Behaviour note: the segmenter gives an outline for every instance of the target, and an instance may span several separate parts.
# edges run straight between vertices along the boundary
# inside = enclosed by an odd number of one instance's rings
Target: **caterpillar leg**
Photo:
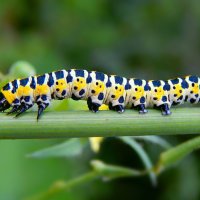
[[[100,104],[96,103],[93,103],[91,98],[89,97],[87,101],[87,103],[89,110],[90,110],[96,113],[97,112],[99,111]]]
[[[30,96],[21,96],[20,99],[16,98],[13,102],[12,105],[12,109],[7,113],[8,115],[13,113],[17,113],[15,117],[17,117],[26,111],[33,106],[34,102],[33,104],[33,101]]]
[[[50,104],[44,103],[40,103],[42,104],[38,104],[38,110],[37,119],[38,121],[42,113],[49,105]]]
[[[144,104],[141,104],[137,106],[138,109],[140,114],[144,114],[148,113],[148,110],[146,109]]]
[[[112,103],[109,103],[109,109],[112,110],[117,111],[119,113],[123,113],[125,110],[123,105],[117,105],[113,106]]]
[[[115,110],[119,113],[123,113],[125,111],[124,106],[120,105],[116,105],[115,107],[114,105],[114,110]]]
[[[38,121],[43,111],[49,106],[50,102],[50,98],[49,96],[45,94],[42,94],[36,97],[36,102],[38,106],[38,110],[37,119]]]
[[[18,105],[14,105],[11,110],[6,114],[9,115],[16,112],[20,109],[20,106]]]
[[[108,106],[109,106],[109,110],[114,110],[114,105],[113,107],[111,101]]]
[[[168,105],[169,104],[162,104],[160,107],[162,114],[163,115],[170,115],[171,113],[170,109]]]
[[[22,104],[18,110],[20,111],[16,114],[15,118],[16,117],[17,117],[29,109],[33,106],[33,104],[29,105],[29,104],[22,103]]]

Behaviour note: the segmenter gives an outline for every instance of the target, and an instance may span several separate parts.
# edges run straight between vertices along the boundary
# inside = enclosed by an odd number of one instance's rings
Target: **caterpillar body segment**
[[[128,78],[112,75],[107,75],[101,72],[73,69],[69,70],[62,70],[38,76],[31,76],[27,78],[19,79],[10,82],[3,87],[0,94],[0,111],[4,111],[12,107],[8,114],[17,113],[16,117],[29,109],[36,103],[38,106],[38,111],[37,120],[41,114],[49,105],[52,99],[60,100],[70,98],[74,100],[86,100],[90,111],[97,112],[102,104],[108,105],[110,110],[114,110],[120,113],[124,112],[124,108],[137,109],[141,113],[147,113],[147,107],[154,107],[160,109],[163,115],[171,115],[170,108],[171,106],[181,104],[185,102],[196,103],[200,102],[200,79],[196,76],[187,76],[183,78],[170,79],[166,81],[160,80],[153,80],[147,81],[142,79]]]
[[[187,102],[188,98],[186,98],[188,92],[189,87],[188,81],[186,76],[186,80],[184,79],[179,78],[168,80],[168,83],[170,87],[170,91],[169,96],[170,94],[169,98],[171,106],[172,105],[176,105],[183,104],[186,100]]]
[[[107,85],[108,87],[108,93],[107,98],[105,103],[108,105],[109,105],[109,109],[114,110],[115,110],[120,113],[124,112],[126,94],[126,85],[128,84],[128,80],[126,78],[112,75],[110,76],[109,77],[109,81]]]
[[[86,99],[87,99],[87,103],[89,110],[93,111],[94,112],[98,112],[100,106],[105,103],[105,102],[107,98],[108,93],[109,95],[109,89],[106,85],[106,84],[108,81],[108,77],[107,75],[100,72],[97,72],[94,71],[90,72],[88,77],[87,79],[88,85]]]
[[[152,81],[148,81],[148,86],[149,84],[150,90],[148,91],[147,98],[147,106],[150,107],[156,107],[161,109],[163,115],[169,115],[171,114],[170,109],[171,106],[169,96],[170,91],[170,87],[168,83],[162,80],[154,80]]]
[[[146,110],[148,99],[147,100],[148,95],[147,94],[150,88],[146,80],[138,79],[134,79],[132,78],[128,80],[128,83],[125,88],[126,90],[126,107],[136,109],[140,111],[138,112],[142,114],[147,113],[147,110]]]

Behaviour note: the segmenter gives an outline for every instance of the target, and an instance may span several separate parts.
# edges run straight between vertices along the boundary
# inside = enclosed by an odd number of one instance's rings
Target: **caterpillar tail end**
[[[0,92],[0,112],[3,112],[9,108],[10,108],[10,104],[9,103],[6,99],[2,92]]]

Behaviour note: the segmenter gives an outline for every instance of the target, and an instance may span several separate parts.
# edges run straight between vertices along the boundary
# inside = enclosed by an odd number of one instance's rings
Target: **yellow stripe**
[[[8,90],[4,90],[2,89],[1,91],[8,102],[9,104],[13,104],[12,103],[16,98],[16,94],[14,94],[10,91]]]

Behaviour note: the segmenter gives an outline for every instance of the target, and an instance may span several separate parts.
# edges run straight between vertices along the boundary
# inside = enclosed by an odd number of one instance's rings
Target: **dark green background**
[[[196,0],[187,1],[171,0],[158,1],[154,0],[81,0],[62,0],[58,1],[48,0],[0,0],[0,72],[7,73],[11,64],[18,60],[26,60],[35,66],[38,74],[62,68],[81,68],[102,71],[106,73],[132,77],[139,77],[149,79],[165,79],[190,74],[200,74],[200,2]],[[129,148],[113,139],[104,142],[102,150],[99,156],[95,156],[88,148],[81,157],[70,159],[33,159],[25,157],[26,154],[39,149],[61,141],[62,140],[52,140],[0,141],[0,199],[10,200],[22,198],[46,189],[51,183],[59,179],[68,179],[78,176],[89,169],[89,159],[98,157],[110,163],[114,163],[132,167],[143,167],[136,155]],[[124,179],[104,183],[97,181],[76,188],[54,199],[61,199],[86,200],[93,199],[97,200],[104,199],[136,199],[183,200],[191,199],[196,200],[200,199],[200,168],[199,155],[197,153],[191,155],[176,167],[169,170],[160,176],[158,186],[153,188],[148,178]],[[158,149],[152,145],[146,147],[151,157],[156,161]],[[170,137],[172,141],[181,141],[181,137],[175,138]]]

